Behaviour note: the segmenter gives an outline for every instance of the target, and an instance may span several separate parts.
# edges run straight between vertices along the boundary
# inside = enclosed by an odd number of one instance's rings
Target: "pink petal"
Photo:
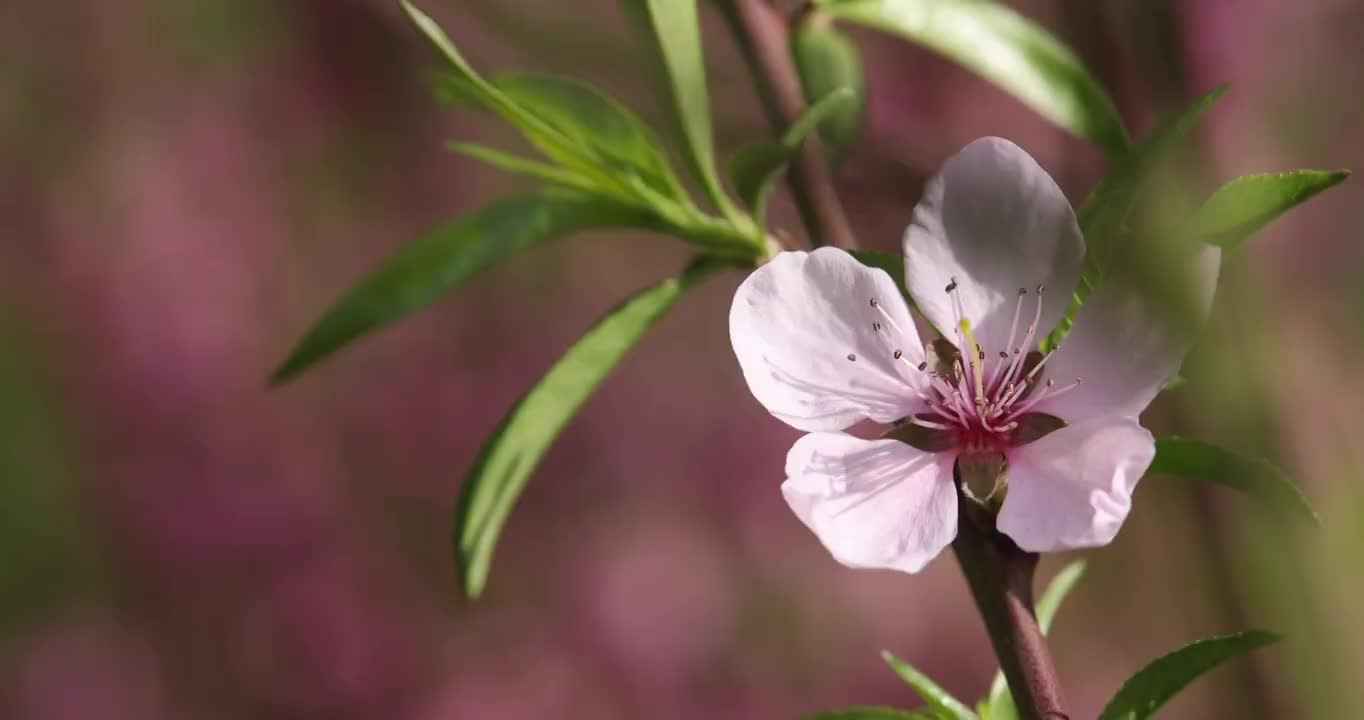
[[[907,307],[892,280],[884,271],[868,268],[840,249],[824,248],[811,252],[784,252],[749,275],[737,290],[730,313],[731,342],[751,392],[770,413],[798,429],[809,431],[844,429],[865,418],[887,423],[917,411],[922,405],[914,387],[924,381],[915,368],[923,360],[923,349]]]
[[[1081,377],[1083,384],[1052,399],[1043,399],[1035,409],[1058,416],[1072,423],[1108,415],[1137,417],[1176,372],[1211,309],[1220,263],[1220,248],[1207,246],[1187,264],[1193,317],[1172,324],[1168,307],[1150,299],[1124,280],[1114,278],[1099,287],[1081,308],[1074,326],[1046,367],[1047,377],[1062,385]]]
[[[1037,336],[1042,337],[1055,326],[1067,306],[1076,283],[1085,246],[1070,205],[1056,183],[1026,152],[1007,140],[982,137],[948,160],[939,174],[928,183],[904,237],[907,285],[918,307],[945,337],[956,340],[957,313],[944,287],[956,276],[960,299],[979,343],[991,354],[1006,350],[1020,288],[1028,289],[1021,326],[1026,326],[1033,318],[1037,299],[1031,295],[1039,284],[1047,285]]]
[[[812,530],[837,561],[848,567],[894,569],[912,573],[919,571],[955,538],[957,523],[957,497],[952,477],[953,455],[941,453],[929,454],[895,440],[865,440],[841,433],[813,433],[800,438],[788,454],[783,494],[795,514]]]
[[[1009,451],[1009,488],[996,526],[1027,552],[1048,552],[1105,545],[1113,540],[1129,511],[1132,491],[1154,457],[1155,447],[1151,434],[1131,418],[1105,418],[1057,430],[1034,443]]]

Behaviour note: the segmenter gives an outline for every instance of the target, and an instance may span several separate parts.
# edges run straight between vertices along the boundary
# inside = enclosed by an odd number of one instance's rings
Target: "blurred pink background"
[[[627,359],[548,453],[508,526],[483,600],[462,601],[452,562],[451,507],[472,454],[513,401],[593,319],[624,295],[680,268],[688,252],[670,239],[611,232],[564,239],[516,257],[430,309],[345,350],[286,387],[268,392],[263,379],[317,315],[361,274],[424,227],[527,185],[440,150],[447,137],[502,142],[513,136],[480,114],[439,110],[426,94],[434,59],[393,2],[374,0],[18,0],[0,14],[0,595],[0,716],[17,720],[289,718],[788,718],[845,704],[918,704],[877,656],[889,648],[970,701],[984,693],[996,665],[954,560],[943,556],[921,576],[849,571],[835,564],[788,511],[777,490],[793,431],[769,417],[746,392],[729,347],[725,318],[737,272],[693,292]],[[1089,574],[1059,616],[1053,646],[1077,718],[1093,717],[1125,677],[1153,657],[1199,637],[1258,625],[1287,633],[1286,642],[1215,671],[1173,702],[1162,717],[1351,718],[1364,703],[1360,557],[1364,554],[1364,418],[1363,187],[1356,179],[1281,219],[1226,264],[1211,333],[1185,369],[1189,384],[1159,400],[1151,425],[1273,458],[1299,480],[1324,519],[1321,530],[1279,522],[1233,491],[1150,477],[1119,540],[1089,556]],[[1112,90],[1134,133],[1215,85],[1231,82],[1168,183],[1189,203],[1243,172],[1362,166],[1364,5],[1346,0],[1045,3],[1015,5],[1073,44]],[[1098,151],[1056,130],[1000,91],[923,51],[887,37],[856,31],[871,71],[867,139],[838,178],[863,244],[893,250],[926,176],[965,142],[984,134],[1008,136],[1030,150],[1078,203],[1104,169]],[[537,69],[585,76],[661,123],[626,27],[610,2],[427,0],[426,6],[482,70]],[[726,150],[766,134],[745,73],[712,12],[705,25],[720,146]],[[796,230],[790,207],[779,207],[779,223]],[[1044,559],[1044,579],[1069,558]]]

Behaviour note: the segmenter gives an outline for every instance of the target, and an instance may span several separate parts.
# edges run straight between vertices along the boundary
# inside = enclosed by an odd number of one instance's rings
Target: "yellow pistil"
[[[982,352],[972,333],[969,320],[964,318],[960,320],[959,326],[970,347],[969,358],[970,365],[974,379],[975,395],[978,399],[984,397],[983,376],[983,369],[980,358]]]

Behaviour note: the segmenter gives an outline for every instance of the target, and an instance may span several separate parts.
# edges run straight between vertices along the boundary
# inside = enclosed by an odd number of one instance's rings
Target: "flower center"
[[[1059,388],[1054,379],[1044,378],[1043,370],[1049,360],[1060,348],[1059,344],[1045,354],[1031,349],[1037,346],[1045,286],[1036,286],[1034,315],[1019,339],[1020,322],[1028,290],[1020,287],[1006,345],[990,353],[977,340],[961,300],[958,281],[954,276],[944,290],[951,298],[956,320],[954,343],[940,340],[929,345],[929,359],[913,369],[927,377],[927,383],[918,383],[918,395],[929,411],[905,418],[905,422],[939,432],[960,453],[969,455],[994,452],[1029,442],[1064,424],[1058,419],[1030,411],[1041,402],[1069,392],[1083,383],[1080,377]],[[894,349],[893,358],[907,362],[899,349]],[[883,324],[874,321],[873,332],[880,332]],[[874,298],[870,307],[881,309]]]

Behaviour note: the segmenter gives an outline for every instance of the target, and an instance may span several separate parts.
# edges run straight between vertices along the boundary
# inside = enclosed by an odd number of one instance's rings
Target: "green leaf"
[[[1063,601],[1082,577],[1086,568],[1086,562],[1082,560],[1077,560],[1070,563],[1059,572],[1050,582],[1035,607],[1036,615],[1041,629],[1044,634],[1048,633]]]
[[[1319,518],[1302,492],[1279,468],[1264,460],[1244,457],[1203,441],[1173,436],[1157,439],[1156,454],[1147,474],[1161,474],[1213,482],[1239,490],[1261,501],[1272,509],[1289,512],[1316,525],[1320,524]]]
[[[492,167],[511,173],[533,177],[547,183],[588,193],[596,193],[599,189],[591,180],[569,170],[518,156],[493,148],[472,143],[454,142],[446,142],[446,148],[453,152],[482,161]]]
[[[449,63],[462,87],[461,92],[467,97],[474,98],[525,132],[531,141],[550,153],[556,145],[561,149],[569,145],[566,139],[558,136],[555,131],[523,109],[474,70],[437,23],[407,0],[402,0],[401,4],[410,19]]]
[[[1046,347],[1055,347],[1068,331],[1081,304],[1104,280],[1116,257],[1124,248],[1124,243],[1133,236],[1127,230],[1126,221],[1140,193],[1144,189],[1154,170],[1192,129],[1211,106],[1229,87],[1223,85],[1202,96],[1187,108],[1166,118],[1142,140],[1112,162],[1108,171],[1076,212],[1077,220],[1086,242],[1086,253],[1073,299],[1061,321],[1045,343]]]
[[[565,133],[564,128],[555,125],[523,106],[494,83],[487,80],[475,71],[444,32],[433,20],[407,1],[403,0],[402,5],[414,24],[427,38],[448,62],[453,72],[438,89],[436,97],[444,101],[466,99],[474,99],[518,129],[529,142],[551,159],[590,179],[595,187],[612,189],[615,195],[640,195],[638,186],[632,187],[628,177],[622,178],[610,171],[611,160],[598,154],[602,146],[591,144]],[[579,116],[585,112],[580,108],[560,108],[559,118]],[[542,101],[542,105],[554,105],[555,101]],[[576,98],[582,101],[582,93],[577,93]]]
[[[1238,249],[1253,234],[1288,210],[1346,179],[1350,175],[1349,171],[1298,170],[1284,173],[1250,175],[1237,178],[1219,188],[1195,213],[1189,223],[1189,232],[1193,237],[1232,250]]]
[[[1070,49],[1042,27],[1002,4],[972,0],[819,0],[820,7],[833,16],[898,35],[938,53],[994,83],[1060,127],[1088,139],[1112,155],[1120,155],[1127,146],[1127,136],[1113,103],[1098,81]]]
[[[402,248],[351,290],[317,322],[272,376],[271,383],[282,383],[359,336],[391,322],[453,290],[481,270],[537,242],[591,228],[630,226],[648,227],[652,221],[647,214],[580,194],[549,190],[501,200],[464,217],[442,224]]]
[[[575,147],[588,149],[595,167],[619,177],[622,173],[638,176],[653,192],[675,200],[686,200],[686,194],[669,165],[663,147],[644,122],[633,112],[592,85],[569,77],[535,73],[502,73],[489,81],[507,98],[548,125]]]
[[[977,720],[975,713],[927,676],[887,651],[882,651],[882,658],[934,711],[946,720]]]
[[[1082,577],[1087,563],[1083,560],[1076,560],[1066,566],[1052,578],[1035,607],[1036,616],[1043,635],[1048,633],[1062,602]],[[1002,672],[997,672],[992,682],[988,698],[981,713],[983,720],[1017,720],[1018,714],[1005,677]]]
[[[646,41],[647,56],[659,79],[658,85],[677,132],[684,145],[690,170],[717,207],[729,215],[733,210],[721,187],[715,165],[709,101],[696,0],[620,0],[620,8]]]
[[[1086,239],[1087,250],[1078,293],[1086,295],[1099,285],[1109,269],[1114,255],[1121,249],[1118,245],[1133,205],[1155,169],[1193,128],[1216,100],[1228,89],[1223,85],[1202,96],[1187,108],[1166,118],[1151,133],[1115,162],[1077,211],[1077,221]]]
[[[730,177],[739,196],[749,207],[760,224],[765,214],[765,206],[775,181],[798,155],[805,141],[822,120],[854,100],[854,92],[848,88],[839,88],[805,109],[778,142],[767,141],[749,145],[739,150],[731,159],[729,166]]]
[[[905,284],[905,265],[903,256],[897,253],[859,249],[847,250],[856,259],[865,266],[885,271],[895,283],[900,292],[910,307],[914,307],[914,302]]]
[[[1143,720],[1152,716],[1177,693],[1198,677],[1230,658],[1279,640],[1277,635],[1264,631],[1252,630],[1239,633],[1197,641],[1152,662],[1128,680],[1104,709],[1098,720]]]
[[[831,167],[839,167],[856,145],[864,128],[866,105],[866,81],[859,48],[850,38],[830,25],[827,16],[817,11],[805,13],[803,20],[792,34],[791,51],[800,76],[804,97],[808,105],[836,90],[847,88],[852,94],[852,99],[821,119],[818,126],[818,134]]]
[[[454,534],[465,592],[470,598],[479,596],[485,586],[495,546],[508,515],[544,452],[601,382],[652,325],[691,287],[717,270],[729,265],[728,261],[705,257],[691,264],[682,274],[642,291],[614,308],[581,337],[514,406],[483,446],[464,481],[456,512]]]
[[[896,709],[887,707],[852,707],[829,711],[806,716],[804,720],[937,720],[933,715]]]

